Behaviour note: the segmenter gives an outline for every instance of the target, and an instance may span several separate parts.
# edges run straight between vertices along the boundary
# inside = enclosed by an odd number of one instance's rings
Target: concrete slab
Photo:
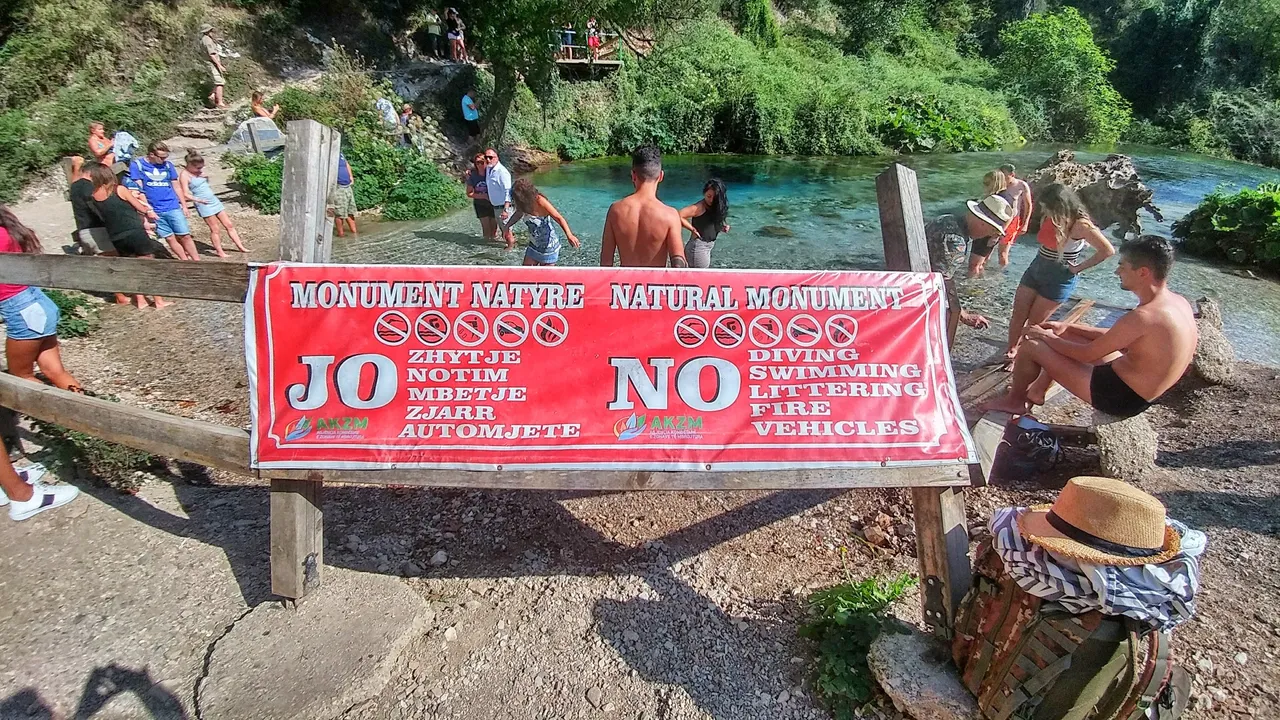
[[[380,692],[409,644],[424,633],[433,614],[425,601],[398,578],[326,567],[322,590],[290,610],[277,603],[263,603],[245,615],[214,646],[206,675],[196,692],[202,717],[238,720],[254,718],[328,720]]]
[[[945,646],[913,629],[907,634],[885,632],[874,641],[868,653],[868,664],[874,676],[899,711],[917,720],[983,720],[976,700],[962,684],[955,668],[949,661]]]

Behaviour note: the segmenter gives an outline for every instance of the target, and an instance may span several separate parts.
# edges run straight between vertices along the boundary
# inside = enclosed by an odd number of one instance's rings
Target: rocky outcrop
[[[1094,409],[1093,414],[1094,430],[1096,434],[1102,476],[1133,482],[1141,479],[1154,468],[1158,450],[1158,435],[1144,413],[1127,419],[1120,419]]]
[[[1153,191],[1142,182],[1133,161],[1125,155],[1113,154],[1101,161],[1087,164],[1077,163],[1073,151],[1063,149],[1025,178],[1031,187],[1034,197],[1051,184],[1061,183],[1077,191],[1096,223],[1104,230],[1118,224],[1117,236],[1123,236],[1127,233],[1141,234],[1141,224],[1137,214],[1141,210],[1147,210],[1158,222],[1163,220],[1162,212],[1152,203]],[[1036,203],[1031,228],[1038,228],[1042,217],[1041,207]]]
[[[1196,375],[1211,385],[1222,385],[1230,382],[1234,375],[1235,362],[1234,349],[1222,331],[1222,313],[1218,303],[1208,298],[1201,298],[1197,303],[1199,311],[1197,325],[1199,336],[1192,362],[1192,369]]]

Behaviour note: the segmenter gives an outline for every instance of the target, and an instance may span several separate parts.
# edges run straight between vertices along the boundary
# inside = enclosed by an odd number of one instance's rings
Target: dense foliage
[[[1188,252],[1212,258],[1224,258],[1234,262],[1252,264],[1280,269],[1280,183],[1265,183],[1254,189],[1245,188],[1232,195],[1220,190],[1206,197],[1197,208],[1174,225],[1173,232]]]
[[[508,140],[526,143],[570,159],[625,152],[643,142],[653,142],[668,152],[733,152],[779,154],[866,154],[897,150],[953,150],[990,149],[1019,137],[1001,94],[986,88],[994,73],[986,62],[961,57],[953,50],[932,57],[933,66],[911,63],[880,52],[865,58],[846,56],[834,45],[817,38],[786,36],[778,48],[768,50],[738,35],[726,23],[712,19],[666,39],[644,60],[628,60],[621,70],[603,81],[582,83],[552,82],[540,104],[529,90],[517,95],[508,130]]]
[[[838,720],[848,720],[860,716],[856,711],[870,700],[875,683],[867,666],[867,653],[873,641],[883,632],[894,632],[903,627],[887,613],[888,607],[918,582],[915,577],[905,574],[886,582],[873,577],[857,583],[847,582],[815,593],[809,597],[809,620],[800,630],[801,635],[816,642],[818,655],[816,689]]]
[[[402,220],[437,217],[466,203],[466,196],[457,180],[443,174],[436,165],[425,161],[412,164],[407,170],[403,179],[389,194],[383,207],[383,215],[392,220]]]
[[[279,214],[281,205],[283,167],[282,158],[269,159],[259,154],[240,156],[229,154],[224,157],[233,164],[234,168],[231,180],[239,189],[242,202],[267,214]]]
[[[1059,12],[1040,14],[1007,26],[1000,34],[1001,52],[997,61],[1002,81],[1018,99],[1020,125],[1027,131],[1033,124],[1025,113],[1044,122],[1044,136],[1034,138],[1114,144],[1126,130],[1131,120],[1130,104],[1109,84],[1108,75],[1115,67],[1114,62],[1095,44],[1092,30],[1086,19],[1072,7]]]
[[[59,318],[56,332],[61,339],[86,337],[99,323],[98,311],[100,306],[81,292],[48,289],[44,292],[59,310]]]

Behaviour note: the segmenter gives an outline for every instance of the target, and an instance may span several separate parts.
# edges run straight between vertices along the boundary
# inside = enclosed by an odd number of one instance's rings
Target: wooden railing
[[[968,541],[962,486],[969,484],[970,467],[958,466],[856,470],[794,470],[738,473],[550,471],[510,472],[431,470],[256,471],[250,468],[250,439],[245,430],[75,394],[0,374],[0,404],[26,415],[147,452],[269,480],[271,485],[270,519],[272,592],[284,598],[299,599],[319,584],[323,562],[323,483],[328,482],[522,489],[629,490],[693,489],[712,490],[910,487],[914,506],[926,620],[941,632],[948,633],[955,608],[969,585]],[[157,294],[178,298],[243,304],[249,281],[249,267],[241,264],[91,257],[6,255],[0,263],[0,282],[98,292]],[[331,162],[326,152],[335,138],[291,122],[286,160],[286,198],[281,257],[321,262],[328,259],[329,236],[314,214],[322,190],[329,187]],[[896,163],[877,180],[886,256],[890,269],[928,271],[929,265],[913,172]]]

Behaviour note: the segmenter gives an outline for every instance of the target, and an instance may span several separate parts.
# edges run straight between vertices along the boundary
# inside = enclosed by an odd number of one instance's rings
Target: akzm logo
[[[645,423],[646,416],[638,416],[633,413],[628,417],[619,419],[614,425],[614,432],[616,437],[621,440],[630,440],[644,433],[647,427]]]
[[[614,425],[615,436],[624,441],[633,439],[647,432],[651,438],[674,439],[696,439],[702,437],[703,420],[701,416],[655,415],[649,416],[633,414],[617,420]]]
[[[285,441],[289,442],[301,440],[314,433],[316,439],[357,439],[365,437],[363,431],[368,428],[368,417],[335,417],[311,419],[303,416],[285,426]]]
[[[303,416],[285,426],[285,441],[296,441],[305,437],[311,433],[313,427],[310,421],[306,416]]]

